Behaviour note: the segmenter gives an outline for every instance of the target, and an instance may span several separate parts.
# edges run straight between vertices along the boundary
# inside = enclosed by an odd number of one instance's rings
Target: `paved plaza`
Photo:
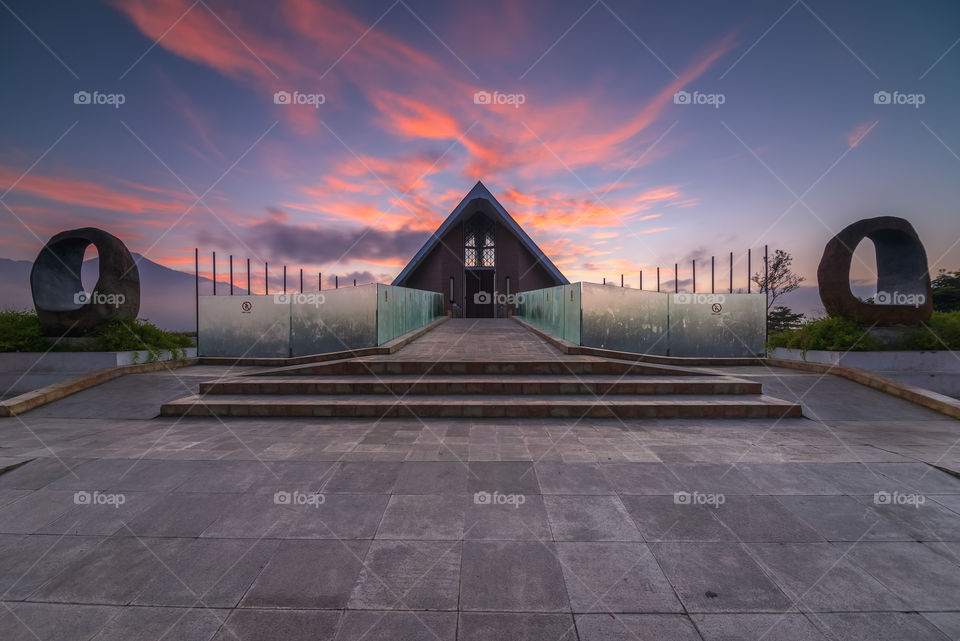
[[[0,640],[339,641],[691,641],[960,640],[960,477],[960,422],[844,379],[764,366],[711,368],[714,374],[762,383],[764,395],[803,405],[804,418],[710,419],[538,419],[158,417],[161,404],[198,392],[201,382],[259,372],[260,368],[195,366],[166,372],[125,376],[0,423],[0,570]],[[450,320],[385,359],[446,361],[573,360],[512,321]]]

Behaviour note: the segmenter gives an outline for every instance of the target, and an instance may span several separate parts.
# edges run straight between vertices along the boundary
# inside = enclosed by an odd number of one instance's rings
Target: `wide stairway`
[[[567,356],[512,320],[449,320],[390,356],[378,356],[266,369],[255,373],[200,384],[199,394],[163,404],[161,414],[167,416],[374,417],[519,418],[765,418],[802,416],[800,405],[763,395],[760,383],[694,369],[581,356]]]

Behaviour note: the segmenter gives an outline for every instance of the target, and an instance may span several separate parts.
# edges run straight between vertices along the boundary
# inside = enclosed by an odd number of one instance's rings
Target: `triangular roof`
[[[480,199],[488,201],[492,206],[493,217],[513,232],[527,250],[531,252],[542,266],[561,284],[569,284],[569,282],[552,262],[509,214],[481,181],[478,181],[441,225],[431,236],[424,245],[395,279],[392,284],[396,286],[404,282],[414,271],[449,230],[474,212],[467,207],[473,200]]]

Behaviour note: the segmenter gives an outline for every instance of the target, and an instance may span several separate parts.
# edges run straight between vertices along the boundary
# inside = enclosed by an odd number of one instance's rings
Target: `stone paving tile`
[[[469,462],[470,475],[468,477],[468,493],[484,491],[491,493],[495,491],[508,494],[540,494],[541,492],[533,463],[527,462]]]
[[[955,477],[924,463],[876,463],[869,466],[874,470],[904,485],[913,491],[926,494],[938,493],[947,494],[960,494],[960,478]]]
[[[77,536],[64,537],[56,536],[38,536],[16,537],[16,541],[0,549],[0,600],[12,601],[25,599],[40,586],[60,573],[74,561],[89,552],[98,544],[103,541],[103,537]]]
[[[569,612],[570,608],[561,568],[553,544],[532,542],[465,541],[463,545],[461,575],[460,609],[465,611],[516,612]]]
[[[92,497],[90,502],[75,506],[57,519],[37,529],[36,533],[49,534],[94,535],[109,535],[119,532],[128,523],[162,499],[163,495],[157,493],[131,492],[116,494],[84,491],[86,496]]]
[[[339,609],[345,607],[361,570],[362,562],[370,541],[282,541],[274,555],[241,601],[241,607],[248,608],[266,607]]]
[[[324,487],[324,493],[391,493],[396,483],[401,467],[401,463],[342,462]]]
[[[922,495],[904,495],[889,493],[880,497],[874,496],[863,496],[855,497],[860,503],[871,507],[880,515],[901,527],[908,532],[911,540],[934,541],[960,541],[960,515],[957,514]]]
[[[836,487],[839,493],[853,495],[871,495],[887,488],[890,484],[889,478],[882,475],[879,469],[874,470],[874,464],[851,463],[840,465],[832,463],[823,463],[811,462],[804,465],[813,474]]]
[[[100,632],[89,641],[161,641],[209,641],[215,634],[229,615],[229,610],[198,608],[130,607],[124,607],[117,615],[110,619]]]
[[[314,641],[333,641],[342,613],[334,611],[301,610],[239,609],[233,611],[224,625],[214,637],[214,641]]]
[[[664,614],[617,614],[613,617],[609,614],[582,614],[575,617],[580,641],[702,641],[700,636],[688,617],[680,615]]]
[[[673,496],[622,496],[621,500],[645,540],[649,542],[672,541],[715,542],[736,540],[734,533],[722,523],[717,514],[717,508],[711,505],[678,503]]]
[[[577,641],[577,634],[573,617],[568,614],[493,613],[463,612],[459,618],[459,641]]]
[[[61,572],[30,595],[31,601],[47,601],[67,603],[79,603],[124,605],[129,603],[148,583],[169,570],[164,567],[159,556],[178,544],[175,539],[143,539],[127,536],[114,536],[102,539],[99,544],[67,566]]]
[[[836,614],[820,614],[810,615],[811,620],[819,626],[832,641],[945,641],[947,637],[921,615],[914,613],[841,613]]]
[[[651,544],[651,548],[667,578],[673,586],[688,612],[783,612],[791,609],[791,602],[767,576],[739,544],[723,543],[668,543]]]
[[[463,536],[465,502],[463,496],[451,495],[395,495],[391,496],[376,535],[376,539],[460,540]]]
[[[789,598],[805,611],[897,611],[906,609],[905,603],[869,574],[844,556],[842,551],[828,543],[755,543],[748,546],[762,566]]]
[[[221,493],[179,493],[166,495],[137,516],[124,527],[121,533],[149,536],[194,537],[198,536],[224,513],[232,509],[241,495]]]
[[[552,539],[552,535],[542,496],[536,495],[529,495],[511,502],[495,502],[491,494],[490,501],[485,497],[470,495],[465,497],[464,526],[464,540],[533,540],[544,541]]]
[[[751,495],[764,493],[754,484],[738,469],[732,465],[720,463],[672,463],[667,466],[687,485],[690,491],[698,491],[702,493],[722,494],[727,495],[744,494]]]
[[[907,528],[887,518],[873,507],[864,504],[849,496],[782,496],[777,499],[794,514],[816,530],[822,536],[830,541],[897,541],[913,540]]]
[[[725,497],[724,501],[716,510],[716,515],[734,534],[737,539],[746,542],[816,542],[825,540],[815,530],[794,515],[773,496],[734,496]]]
[[[960,612],[940,612],[936,613],[924,613],[924,617],[933,624],[950,639],[954,641],[960,640]]]
[[[346,611],[334,641],[457,641],[457,613],[449,612]]]
[[[0,507],[4,506],[32,493],[33,490],[21,489],[5,489],[0,491]]]
[[[600,612],[682,612],[682,608],[672,588],[646,545],[642,543],[557,543],[556,547],[560,560],[572,609],[577,613]]]
[[[175,489],[176,492],[235,493],[244,492],[255,484],[266,482],[275,478],[267,465],[258,461],[207,461],[195,466],[195,470]]]
[[[773,641],[828,641],[804,615],[798,614],[696,614],[691,617],[705,641],[762,641],[766,639]]]
[[[206,538],[242,538],[283,537],[289,535],[291,529],[308,511],[316,508],[299,506],[295,508],[290,505],[276,503],[273,495],[266,493],[246,493],[235,498],[227,509],[222,510],[215,520],[206,527],[199,536]],[[382,504],[386,504],[386,497],[382,497]],[[370,538],[372,535],[363,538]]]
[[[391,496],[384,494],[327,494],[318,506],[299,506],[296,510],[299,514],[298,518],[287,527],[278,528],[280,537],[289,538],[324,539],[370,539],[375,536]]]
[[[0,508],[0,532],[10,534],[27,534],[38,531],[46,525],[56,520],[76,507],[74,492],[69,490],[51,490],[42,489],[33,492]]]
[[[437,541],[374,541],[366,555],[361,572],[348,604],[351,609],[388,610],[457,610],[460,576],[461,542]]]
[[[540,462],[535,464],[536,472],[543,494],[580,495],[610,495],[613,491],[598,465],[589,463]]]
[[[394,492],[398,494],[467,494],[467,480],[469,473],[469,468],[467,464],[458,462],[405,462],[401,468],[398,480]]]
[[[745,476],[765,494],[782,495],[827,495],[840,494],[839,490],[826,479],[812,471],[804,463],[784,463],[741,463],[736,466]]]
[[[544,496],[544,503],[555,541],[639,541],[643,538],[618,497],[614,496]]]
[[[98,606],[88,606],[56,604],[16,603],[0,608],[0,637],[6,641],[35,641],[39,640],[74,641],[86,641],[103,627],[111,617],[117,613],[117,608]]]
[[[952,494],[947,495],[929,495],[928,498],[933,500],[949,509],[956,514],[960,514],[960,495]]]
[[[148,582],[131,603],[137,605],[190,606],[201,604],[212,608],[235,607],[275,552],[278,545],[277,540],[197,539],[177,539],[174,545],[158,547],[155,551],[165,570]]]
[[[956,609],[960,599],[960,567],[950,562],[926,544],[914,542],[902,542],[888,543],[872,542],[852,545],[837,543],[837,548],[845,552],[847,557],[886,586],[888,590],[900,597],[912,611],[938,611]]]
[[[59,458],[49,457],[49,453],[44,457],[35,459],[15,469],[6,472],[0,475],[0,489],[27,489],[34,490],[39,489],[66,475],[71,474],[71,470],[87,461],[83,459]]]
[[[615,463],[599,465],[609,483],[616,491],[622,494],[657,495],[672,495],[677,492],[689,490],[689,486],[663,463],[641,462],[637,463]]]

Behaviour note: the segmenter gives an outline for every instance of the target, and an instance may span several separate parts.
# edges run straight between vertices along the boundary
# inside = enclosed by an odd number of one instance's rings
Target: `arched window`
[[[495,228],[494,223],[483,215],[477,215],[466,224],[464,238],[464,266],[469,267],[495,267]]]

